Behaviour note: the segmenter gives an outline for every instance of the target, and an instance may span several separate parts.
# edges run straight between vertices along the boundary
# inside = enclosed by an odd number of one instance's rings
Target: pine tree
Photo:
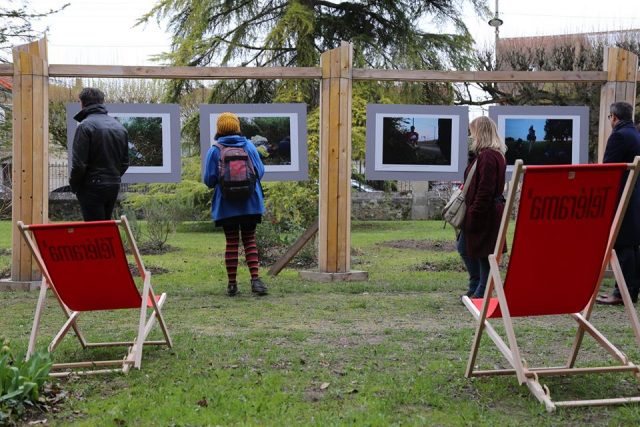
[[[354,43],[354,63],[360,67],[404,69],[425,69],[468,68],[473,60],[472,37],[461,18],[463,5],[469,4],[480,14],[486,14],[485,0],[405,0],[401,1],[379,0],[331,2],[324,0],[160,0],[155,7],[139,20],[139,25],[155,18],[160,21],[166,20],[173,35],[170,51],[156,57],[173,65],[206,66],[228,65],[245,66],[317,66],[321,52],[337,47],[342,40]],[[231,81],[221,84],[216,92],[224,94],[218,101],[225,101],[224,97],[241,92],[245,101],[262,102],[272,99],[278,92],[273,82],[259,80],[248,87]],[[179,94],[190,87],[188,81],[174,82],[169,99],[176,100]]]

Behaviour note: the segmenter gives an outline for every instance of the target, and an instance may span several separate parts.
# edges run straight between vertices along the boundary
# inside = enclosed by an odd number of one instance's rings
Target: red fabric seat
[[[43,224],[31,225],[30,229],[35,240],[53,285],[63,302],[73,311],[88,311],[133,308],[140,308],[141,298],[133,280],[119,233],[119,228],[115,221],[100,221],[98,222],[81,222],[58,224]]]
[[[528,166],[523,184],[512,246],[504,286],[511,317],[575,313],[583,310],[594,292],[602,265],[626,170],[627,164]],[[501,317],[500,307],[496,298],[491,298],[487,318]],[[472,299],[473,304],[480,310],[484,299]]]

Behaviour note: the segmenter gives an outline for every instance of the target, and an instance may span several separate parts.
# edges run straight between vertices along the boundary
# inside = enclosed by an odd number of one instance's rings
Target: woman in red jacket
[[[465,264],[469,274],[469,285],[466,295],[473,298],[483,298],[489,273],[489,265],[488,256],[493,253],[497,238],[501,218],[504,206],[504,199],[502,195],[504,189],[506,165],[505,155],[506,147],[498,135],[496,125],[491,119],[484,115],[473,120],[469,126],[472,141],[471,150],[474,155],[474,160],[469,163],[464,175],[466,179],[472,164],[477,163],[475,172],[469,184],[465,200],[467,208],[464,223],[458,238],[458,251]]]

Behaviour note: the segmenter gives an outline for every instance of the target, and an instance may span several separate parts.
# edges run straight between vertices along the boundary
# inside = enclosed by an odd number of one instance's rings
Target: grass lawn
[[[224,236],[205,223],[187,223],[167,242],[177,250],[164,254],[143,257],[148,268],[163,267],[169,272],[153,276],[156,291],[170,294],[164,311],[176,348],[145,348],[142,369],[125,376],[117,374],[95,377],[75,377],[58,383],[69,394],[55,413],[42,414],[51,425],[321,425],[640,425],[640,405],[562,409],[551,415],[514,377],[463,378],[474,328],[473,319],[457,298],[466,288],[466,274],[452,244],[453,232],[439,221],[355,222],[352,229],[352,269],[368,271],[369,282],[323,284],[301,281],[296,270],[286,269],[276,278],[266,277],[271,295],[261,298],[251,296],[246,266],[239,269],[240,296],[227,298],[223,260]],[[544,317],[515,322],[524,356],[531,366],[564,364],[575,331],[573,320]],[[640,395],[639,383],[629,374],[544,378],[555,400]],[[10,338],[15,349],[26,349],[37,292],[0,292],[0,335]],[[126,339],[135,328],[136,316],[134,311],[85,315],[80,321],[89,340]],[[595,307],[594,323],[634,361],[640,357],[622,307]],[[39,346],[45,347],[63,320],[53,298],[49,299]],[[587,366],[611,359],[588,337],[578,358]],[[483,343],[478,363],[486,369],[506,364],[487,338]],[[10,255],[1,249],[10,247],[10,223],[0,222],[0,271],[9,267]],[[71,333],[53,356],[66,359],[80,358],[83,354]],[[124,354],[122,349],[91,350],[93,354],[117,359]],[[537,264],[544,269],[543,254]]]

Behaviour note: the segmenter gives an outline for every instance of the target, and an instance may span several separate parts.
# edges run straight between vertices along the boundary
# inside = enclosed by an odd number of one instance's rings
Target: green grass
[[[368,271],[370,279],[366,282],[324,284],[302,281],[295,270],[285,269],[277,278],[266,278],[271,294],[263,299],[251,296],[246,268],[240,267],[240,296],[233,298],[226,297],[226,276],[223,263],[224,236],[205,223],[184,224],[168,243],[178,249],[170,253],[143,257],[148,267],[164,267],[171,272],[153,277],[156,290],[170,294],[164,311],[174,342],[174,350],[158,347],[145,348],[142,370],[123,375],[72,378],[59,383],[68,394],[56,413],[42,415],[53,425],[353,425],[640,425],[640,406],[565,409],[549,415],[524,386],[519,386],[513,377],[464,379],[464,371],[474,329],[472,318],[457,298],[465,289],[466,278],[456,252],[415,248],[420,241],[452,242],[454,232],[437,221],[410,222],[354,222],[352,238],[353,269]],[[572,320],[548,318],[516,321],[525,357],[532,366],[563,363],[572,341]],[[628,374],[543,379],[555,399],[566,399],[639,394],[638,383]],[[0,293],[0,334],[12,339],[13,347],[26,349],[37,293],[5,292]],[[89,340],[126,339],[135,328],[136,316],[134,312],[84,314],[80,321]],[[622,308],[596,308],[593,322],[634,361],[640,357]],[[48,299],[39,346],[45,347],[63,320],[53,298]],[[71,334],[54,354],[54,359],[78,359],[85,356]],[[506,366],[498,352],[485,339],[478,362],[482,367]],[[606,355],[587,338],[579,357],[588,365],[608,360]],[[10,223],[0,222],[0,248],[10,248]],[[90,355],[117,358],[123,354],[120,349],[92,350]],[[10,255],[0,255],[0,269],[10,264]],[[403,239],[405,245],[389,245]]]

